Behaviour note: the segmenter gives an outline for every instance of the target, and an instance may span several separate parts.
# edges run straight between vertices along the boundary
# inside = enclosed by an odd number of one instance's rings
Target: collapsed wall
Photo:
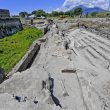
[[[13,34],[23,29],[22,26],[21,22],[19,18],[0,18],[0,38],[4,38],[5,37]]]

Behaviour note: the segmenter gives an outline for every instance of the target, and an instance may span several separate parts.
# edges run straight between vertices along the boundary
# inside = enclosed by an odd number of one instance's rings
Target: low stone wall
[[[44,25],[46,24],[36,24],[35,27],[43,31],[43,34],[46,34],[47,33],[49,29],[49,25],[48,24]]]
[[[19,18],[0,18],[0,38],[4,38],[5,37],[13,34],[23,29],[21,22]]]
[[[31,66],[32,61],[35,56],[36,56],[40,49],[40,43],[37,41],[35,41],[32,45],[29,50],[19,62],[12,70],[8,75],[9,76],[13,75],[14,73],[23,71],[27,69],[27,68]]]

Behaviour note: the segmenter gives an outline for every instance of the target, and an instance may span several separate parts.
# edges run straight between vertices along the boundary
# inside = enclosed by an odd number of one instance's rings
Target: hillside
[[[89,14],[93,12],[106,12],[108,11],[101,8],[97,7],[90,8],[83,5],[80,5],[75,7],[71,10],[69,11],[72,11],[77,8],[82,8],[84,14],[89,13]]]

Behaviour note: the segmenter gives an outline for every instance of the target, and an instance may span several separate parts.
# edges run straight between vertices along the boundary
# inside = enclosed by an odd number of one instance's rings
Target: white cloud
[[[104,9],[108,9],[109,4],[109,0],[65,0],[65,1],[61,7],[56,9],[58,11],[66,11],[71,9],[75,7],[76,6],[83,5],[89,7],[99,7]]]

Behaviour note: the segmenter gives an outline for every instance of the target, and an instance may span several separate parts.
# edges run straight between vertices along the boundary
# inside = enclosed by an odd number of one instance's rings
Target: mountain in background
[[[72,11],[77,8],[82,8],[83,9],[83,13],[86,14],[86,13],[99,12],[107,12],[107,10],[105,10],[99,7],[96,7],[90,8],[83,5],[78,5],[80,6],[77,6],[70,10],[71,11]]]

